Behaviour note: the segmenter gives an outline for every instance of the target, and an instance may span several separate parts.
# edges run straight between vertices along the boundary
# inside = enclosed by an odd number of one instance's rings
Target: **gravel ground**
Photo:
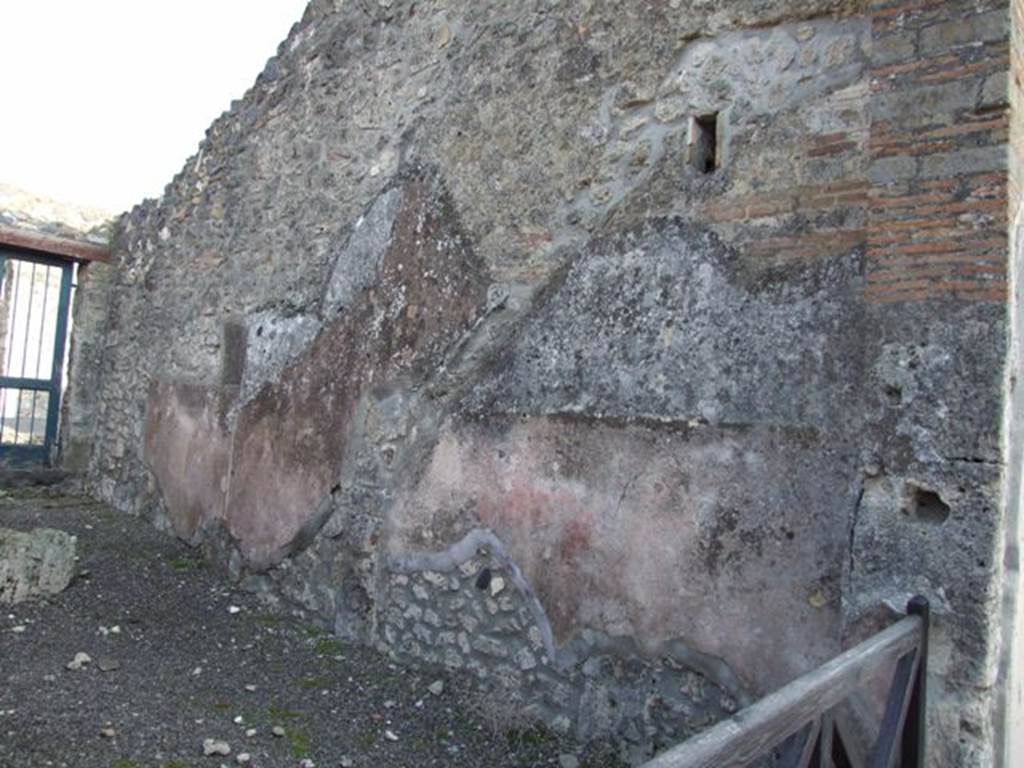
[[[65,592],[51,599],[0,607],[0,767],[5,768],[191,768],[237,766],[238,753],[249,753],[253,768],[400,766],[571,766],[577,757],[581,766],[619,766],[606,746],[581,747],[544,730],[504,718],[468,681],[439,668],[398,666],[373,650],[341,643],[297,616],[274,612],[206,570],[194,551],[142,521],[122,516],[88,499],[24,492],[0,492],[0,526],[22,530],[38,527],[59,528],[79,536],[80,573]],[[203,756],[203,739],[222,740],[231,748],[228,756]],[[78,652],[88,654],[93,662],[76,671],[66,668]],[[444,682],[439,696],[429,690],[438,679]]]

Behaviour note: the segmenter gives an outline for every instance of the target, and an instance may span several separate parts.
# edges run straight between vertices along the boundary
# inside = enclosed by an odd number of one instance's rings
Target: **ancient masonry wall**
[[[1022,473],[1024,462],[1024,387],[1020,387],[1022,351],[1021,346],[1024,335],[1021,313],[1024,291],[1021,275],[1024,268],[1024,224],[1021,207],[1021,173],[1024,168],[1024,2],[1014,0],[1011,4],[1012,33],[1010,50],[1009,97],[1011,112],[1009,158],[1010,302],[1010,346],[1006,368],[1004,419],[1005,470],[1004,475],[1005,541],[1002,607],[1002,647],[997,682],[997,717],[1002,723],[1002,737],[996,744],[998,764],[1010,764],[1015,755],[1024,754],[1024,619],[1024,585],[1022,581],[1021,554],[1024,543],[1024,522],[1021,515]]]
[[[309,610],[344,636],[468,670],[551,723],[585,737],[613,732],[634,759],[685,736],[829,657],[923,592],[934,604],[933,752],[938,765],[990,765],[1007,713],[994,693],[1014,614],[1002,553],[1013,511],[1004,498],[1010,430],[1001,431],[1008,346],[1010,12],[1006,0],[833,0],[609,2],[313,2],[248,94],[217,122],[161,200],[142,203],[120,222],[115,269],[82,286],[73,374],[83,398],[64,438],[68,457],[86,464],[93,491],[127,512],[143,514],[199,546],[245,586]]]
[[[69,347],[68,369],[73,373],[62,403],[61,434],[58,440],[60,465],[69,471],[84,474],[88,472],[98,429],[97,412],[101,398],[106,347],[110,340],[106,332],[110,304],[116,300],[113,290],[116,267],[100,262],[78,264],[74,300],[74,323],[81,332],[72,332]]]

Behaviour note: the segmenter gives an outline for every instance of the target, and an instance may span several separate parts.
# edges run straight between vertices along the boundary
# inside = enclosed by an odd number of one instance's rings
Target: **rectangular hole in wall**
[[[690,131],[690,154],[689,159],[690,165],[702,173],[712,173],[719,167],[718,148],[718,113],[714,113],[692,117]]]

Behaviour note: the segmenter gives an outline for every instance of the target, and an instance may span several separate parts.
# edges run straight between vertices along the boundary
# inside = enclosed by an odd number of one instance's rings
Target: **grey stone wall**
[[[108,342],[107,326],[110,304],[116,300],[113,290],[115,270],[113,266],[99,262],[78,265],[72,312],[68,367],[71,379],[62,403],[61,433],[59,439],[59,463],[70,472],[85,474],[88,470],[98,428],[97,413],[100,404],[104,369]]]
[[[1000,430],[1007,334],[1007,9],[1003,3],[705,2],[380,3],[370,6],[314,1],[247,95],[220,119],[160,200],[144,202],[120,221],[109,289],[100,278],[81,290],[108,311],[78,327],[80,392],[95,392],[89,477],[94,492],[127,512],[146,515],[197,545],[250,588],[306,609],[344,636],[464,669],[559,728],[616,735],[633,759],[652,753],[826,659],[921,591],[936,610],[933,713],[937,764],[988,765],[998,725],[993,700],[1001,625],[1004,447]],[[714,125],[715,156],[695,165],[694,154],[711,142],[705,126]]]
[[[1000,657],[995,687],[998,692],[997,716],[1002,732],[996,744],[997,761],[1007,763],[1024,751],[1024,634],[1024,613],[1021,553],[1024,546],[1024,528],[1021,514],[1022,468],[1024,464],[1024,417],[1024,390],[1019,385],[1022,356],[1021,344],[1024,333],[1020,310],[1024,296],[1021,272],[1024,267],[1024,219],[1021,212],[1021,179],[1024,139],[1024,2],[1015,0],[1011,4],[1011,66],[1008,97],[1011,109],[1009,159],[1010,287],[1011,303],[1009,311],[1010,328],[1006,369],[1006,401],[1004,410],[1005,466],[1003,481],[1005,549],[1003,553],[1004,570],[1001,597]]]

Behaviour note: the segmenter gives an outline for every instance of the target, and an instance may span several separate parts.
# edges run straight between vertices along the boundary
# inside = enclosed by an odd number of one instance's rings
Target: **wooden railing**
[[[641,768],[743,768],[755,762],[780,768],[922,768],[925,764],[925,690],[929,611],[928,601],[917,596],[908,603],[908,617],[715,726],[646,762]],[[838,708],[862,687],[892,666],[895,661],[895,670],[877,736],[869,750],[859,748]]]

